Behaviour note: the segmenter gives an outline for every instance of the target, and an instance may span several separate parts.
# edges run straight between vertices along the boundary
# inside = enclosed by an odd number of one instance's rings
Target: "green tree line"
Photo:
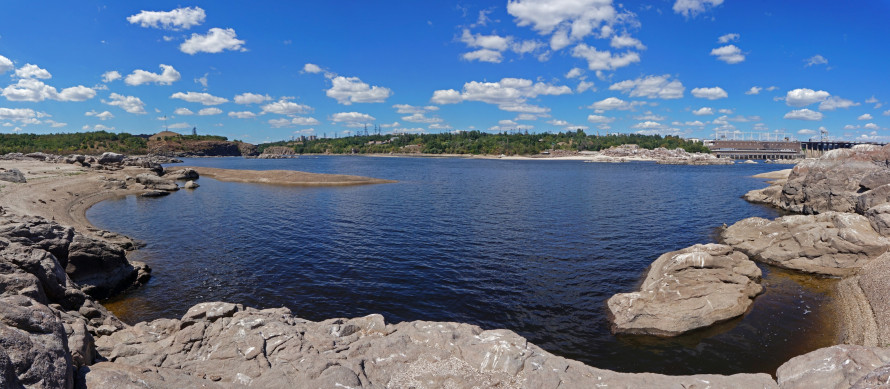
[[[670,149],[681,148],[689,152],[710,152],[700,143],[693,143],[677,136],[629,134],[589,135],[582,130],[556,133],[487,133],[479,131],[471,131],[451,133],[422,134],[374,135],[276,142],[258,145],[259,151],[272,146],[291,146],[297,154],[402,153],[447,154],[532,155],[552,150],[581,151],[597,151],[624,144],[635,144],[647,149],[662,147]]]
[[[130,154],[145,154],[147,150],[147,139],[125,133],[116,134],[103,131],[95,132],[46,134],[0,134],[0,154],[15,152],[27,153],[40,152],[63,155],[68,154],[99,154],[106,151]]]

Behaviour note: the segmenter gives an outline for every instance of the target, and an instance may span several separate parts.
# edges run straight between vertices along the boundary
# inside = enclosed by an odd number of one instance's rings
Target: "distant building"
[[[178,138],[182,136],[181,134],[175,132],[167,131],[163,131],[149,137],[149,140],[156,141],[160,140],[164,140],[166,138]]]
[[[711,152],[719,158],[746,159],[793,159],[804,157],[801,147],[801,142],[797,141],[767,141],[745,140],[714,140],[712,146],[710,146]]]
[[[692,143],[701,143],[702,140],[698,138],[689,138],[685,140]]]

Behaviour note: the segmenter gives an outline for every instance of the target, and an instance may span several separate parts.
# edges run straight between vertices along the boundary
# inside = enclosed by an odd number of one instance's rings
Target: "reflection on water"
[[[598,367],[628,372],[647,371],[675,374],[771,372],[792,356],[833,343],[835,328],[826,307],[832,282],[764,267],[765,293],[757,298],[747,316],[677,338],[615,337],[609,331],[604,301],[616,293],[634,290],[649,264],[664,252],[713,241],[714,228],[751,216],[777,217],[775,210],[746,203],[739,196],[764,184],[748,176],[777,168],[769,165],[703,166],[662,166],[649,163],[587,164],[576,161],[516,161],[404,158],[323,157],[288,160],[194,159],[186,164],[228,168],[300,170],[319,173],[353,174],[399,180],[396,184],[330,188],[304,188],[219,182],[204,178],[196,191],[180,191],[162,199],[129,198],[104,202],[90,209],[88,216],[96,225],[149,242],[147,247],[130,255],[153,266],[153,279],[145,286],[106,304],[126,322],[181,316],[192,304],[212,300],[230,301],[256,307],[288,306],[298,316],[312,320],[382,313],[390,323],[409,320],[456,321],[514,330],[548,351]]]

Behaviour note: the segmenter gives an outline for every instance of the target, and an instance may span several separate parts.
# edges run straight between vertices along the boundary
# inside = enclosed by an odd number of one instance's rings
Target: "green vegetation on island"
[[[635,144],[646,149],[662,147],[669,149],[681,148],[689,152],[710,152],[700,143],[692,142],[676,136],[629,134],[589,135],[582,130],[553,133],[487,133],[479,131],[463,131],[451,133],[424,134],[370,135],[330,138],[301,137],[293,141],[285,141],[261,144],[256,147],[261,152],[269,147],[278,146],[292,147],[297,154],[320,154],[324,153],[339,154],[381,154],[396,153],[492,155],[533,155],[552,150],[579,151],[597,151],[625,144]]]

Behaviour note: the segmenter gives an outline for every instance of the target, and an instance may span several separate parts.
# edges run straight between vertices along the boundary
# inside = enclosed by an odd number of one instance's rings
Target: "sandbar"
[[[398,181],[350,175],[326,174],[309,173],[305,172],[288,170],[252,170],[230,169],[204,167],[176,166],[170,170],[189,169],[194,169],[200,176],[212,178],[221,181],[283,185],[304,186],[338,186],[394,183]]]

